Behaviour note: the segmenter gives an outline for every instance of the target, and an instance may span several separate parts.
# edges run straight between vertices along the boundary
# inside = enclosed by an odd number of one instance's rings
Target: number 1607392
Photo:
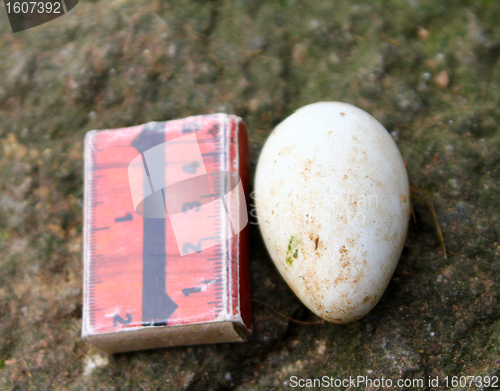
[[[21,14],[42,14],[59,13],[63,13],[61,10],[61,4],[59,1],[49,2],[38,2],[9,2],[5,3],[8,13]]]

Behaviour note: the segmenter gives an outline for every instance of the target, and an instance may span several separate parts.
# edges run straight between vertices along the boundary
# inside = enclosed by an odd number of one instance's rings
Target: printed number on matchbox
[[[33,14],[37,13],[42,14],[61,13],[61,3],[56,1],[52,2],[9,2],[5,3],[7,8],[7,12],[10,13],[21,14],[19,13],[28,14]]]

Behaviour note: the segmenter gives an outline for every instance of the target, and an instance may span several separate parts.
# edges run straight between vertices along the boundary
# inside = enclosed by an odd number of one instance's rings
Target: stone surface
[[[499,375],[500,309],[500,231],[499,221],[500,133],[500,5],[495,1],[370,1],[305,2],[298,0],[130,1],[82,1],[68,15],[41,26],[12,35],[5,12],[0,10],[0,285],[0,389],[111,390],[261,390],[289,388],[291,375],[306,378],[328,376],[343,378],[360,375],[374,378],[420,378],[462,375]],[[264,247],[256,225],[252,225],[252,275],[254,306],[254,335],[249,343],[173,348],[103,357],[81,339],[82,234],[82,141],[86,130],[118,127],[223,110],[243,117],[250,130],[250,158],[253,171],[262,144],[275,125],[303,105],[324,100],[346,101],[366,110],[384,125],[396,141],[408,168],[414,214],[402,258],[383,298],[367,317],[347,326],[289,321],[317,322],[317,318],[299,303],[276,271]],[[447,83],[435,84],[442,71],[449,77]],[[447,248],[445,258],[439,232]]]

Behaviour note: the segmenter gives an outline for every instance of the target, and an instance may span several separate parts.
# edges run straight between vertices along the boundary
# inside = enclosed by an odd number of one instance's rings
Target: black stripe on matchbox
[[[166,218],[151,218],[143,217],[143,263],[142,322],[144,326],[152,325],[156,326],[166,325],[168,320],[178,307],[166,292],[166,263],[167,259],[166,252]],[[149,178],[149,172],[143,153],[147,150],[166,141],[165,131],[165,122],[147,124],[131,144],[141,153],[146,173]],[[164,189],[154,193],[144,200],[144,210],[151,208],[158,211],[158,203],[165,205]],[[165,176],[165,165],[158,170],[162,170]],[[166,161],[164,155],[162,160]]]

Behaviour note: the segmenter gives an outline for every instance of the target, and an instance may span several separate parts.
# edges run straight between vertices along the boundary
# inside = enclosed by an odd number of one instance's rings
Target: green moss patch
[[[293,264],[293,260],[294,258],[298,258],[300,245],[300,239],[295,236],[291,236],[288,246],[287,252],[286,263],[291,266]]]

